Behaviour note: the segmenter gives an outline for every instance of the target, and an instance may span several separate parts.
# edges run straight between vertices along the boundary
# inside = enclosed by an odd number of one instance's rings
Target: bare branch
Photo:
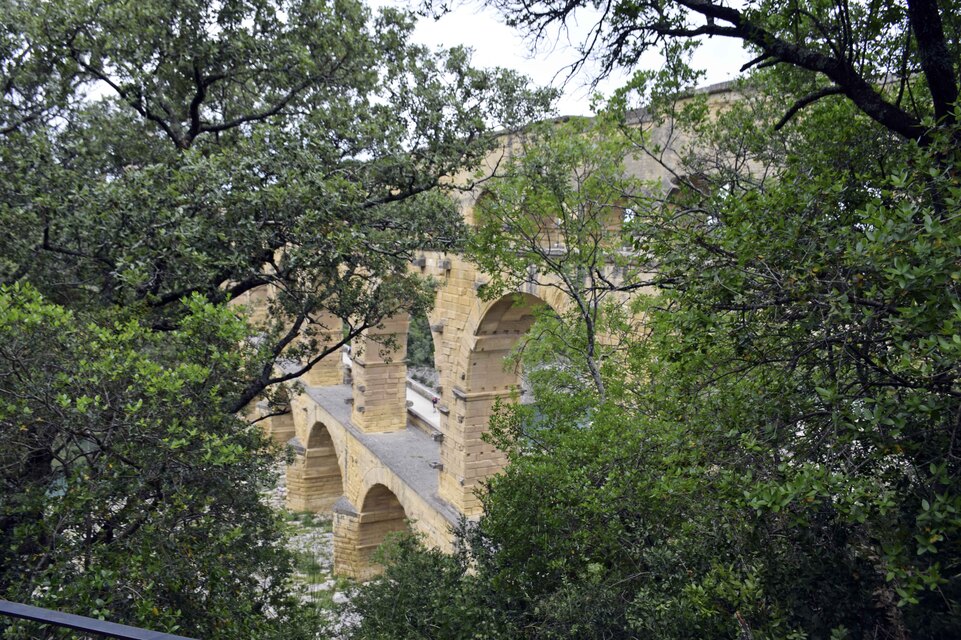
[[[843,94],[843,88],[835,86],[829,86],[811,93],[798,100],[791,106],[774,127],[774,131],[779,131],[803,108],[827,96]]]

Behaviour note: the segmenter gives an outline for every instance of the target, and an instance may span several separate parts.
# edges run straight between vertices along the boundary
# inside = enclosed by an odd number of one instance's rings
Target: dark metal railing
[[[0,599],[0,615],[29,620],[58,627],[67,628],[109,638],[114,638],[122,640],[192,640],[183,636],[169,634],[91,618],[78,615],[65,613],[28,605],[16,603]]]

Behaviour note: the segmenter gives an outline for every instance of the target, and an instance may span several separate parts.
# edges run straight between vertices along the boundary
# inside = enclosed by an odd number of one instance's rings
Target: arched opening
[[[477,198],[471,210],[465,218],[467,222],[482,232],[495,233],[502,233],[512,236],[519,234],[524,240],[523,245],[533,242],[543,249],[564,251],[565,247],[564,235],[562,231],[562,218],[546,213],[535,214],[529,213],[523,217],[525,223],[519,224],[517,220],[517,202],[511,197],[501,198],[496,193],[484,190]]]
[[[411,316],[408,328],[407,347],[406,356],[408,377],[421,384],[436,395],[439,384],[439,376],[436,367],[436,351],[434,334],[426,314]]]
[[[298,452],[287,473],[288,506],[291,510],[298,511],[329,512],[336,501],[343,495],[343,481],[341,471],[333,441],[327,428],[322,422],[316,422],[310,429],[305,447]]]
[[[488,190],[484,189],[475,197],[473,203],[464,211],[465,220],[469,225],[476,226],[480,226],[486,223],[490,220],[489,210],[496,205],[496,196]]]
[[[466,392],[502,392],[521,391],[521,371],[519,365],[510,365],[508,359],[515,346],[533,325],[539,312],[549,309],[548,305],[538,297],[528,294],[515,294],[500,298],[486,312],[475,330],[475,337],[464,379]]]
[[[406,513],[395,494],[383,484],[376,484],[368,490],[364,499],[359,519],[358,542],[358,550],[362,561],[371,565],[374,551],[383,543],[389,533],[409,530]]]
[[[407,393],[406,397],[408,425],[414,426],[432,435],[439,432],[439,415],[437,411],[437,403],[442,394],[440,381],[441,373],[436,359],[443,325],[431,325],[428,316],[424,313],[411,316],[408,328],[406,357],[407,369]]]
[[[540,311],[549,312],[550,308],[542,299],[530,294],[515,294],[502,297],[489,306],[477,322],[459,362],[452,391],[453,403],[442,443],[441,458],[443,468],[440,480],[440,494],[469,516],[479,514],[482,507],[474,491],[484,480],[501,470],[506,462],[506,456],[483,438],[498,402],[510,401],[521,392],[522,373],[520,366],[509,359],[514,348],[534,324]]]

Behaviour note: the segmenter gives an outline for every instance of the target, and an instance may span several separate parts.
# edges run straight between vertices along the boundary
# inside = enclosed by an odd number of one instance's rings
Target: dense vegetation
[[[497,296],[529,278],[558,278],[574,312],[541,317],[521,355],[537,404],[502,408],[489,437],[511,456],[507,471],[490,482],[483,519],[462,529],[459,555],[444,556],[401,538],[386,549],[388,571],[355,598],[356,638],[941,638],[961,631],[961,383],[961,202],[958,89],[961,12],[954,2],[748,2],[736,9],[706,0],[608,2],[584,49],[613,66],[634,66],[645,49],[661,47],[666,67],[637,75],[598,121],[532,128],[485,203],[472,242],[466,242],[441,177],[473,163],[494,143],[489,127],[515,125],[543,113],[543,96],[529,95],[516,75],[473,70],[464,51],[435,54],[407,45],[412,18],[391,9],[374,15],[352,0],[22,2],[4,0],[0,33],[0,235],[0,596],[206,638],[309,638],[317,624],[289,592],[290,562],[278,523],[257,496],[276,457],[258,431],[233,414],[340,345],[318,343],[330,316],[346,321],[345,341],[397,311],[423,316],[431,286],[406,272],[415,247],[464,247],[495,273],[487,292]],[[718,114],[684,91],[697,81],[685,58],[696,35],[742,39],[757,55],[741,98]],[[662,158],[665,144],[626,124],[625,113],[644,103],[648,122],[669,121],[694,144],[681,149],[670,191],[624,178],[621,166],[632,153]],[[513,24],[534,30],[576,18],[581,2],[493,0]],[[252,329],[224,304],[265,284],[277,291],[266,323]],[[537,242],[546,221],[568,252],[543,252]],[[50,633],[16,624],[3,630],[10,638]],[[279,372],[280,357],[302,365]]]
[[[411,317],[409,325],[406,359],[408,367],[419,367],[434,368],[435,363],[433,337],[429,325],[427,315],[422,315]]]
[[[395,565],[353,604],[363,618],[354,633],[357,638],[945,638],[961,634],[961,468],[958,450],[961,409],[961,195],[958,116],[959,14],[953,3],[746,3],[742,10],[700,1],[649,3],[610,2],[590,43],[611,65],[634,64],[643,49],[663,43],[667,66],[659,73],[641,73],[615,100],[609,119],[534,130],[485,205],[474,258],[490,268],[508,259],[533,268],[529,277],[559,277],[575,313],[540,318],[521,354],[537,399],[533,406],[505,407],[492,424],[491,439],[511,455],[508,469],[489,483],[483,518],[460,533],[462,553],[445,559],[402,540],[391,549]],[[706,95],[683,94],[696,77],[685,65],[686,37],[699,34],[741,38],[759,55],[740,99],[715,114]],[[647,122],[671,122],[673,134],[686,136],[669,192],[620,178],[616,168],[634,153],[665,158],[664,141],[645,136],[646,127],[619,126],[639,98],[648,103]],[[574,15],[580,3],[497,3],[513,23],[537,29]],[[546,220],[568,250],[563,256],[536,248]],[[620,236],[599,241],[613,211],[633,211]],[[650,282],[658,286],[626,308],[616,289]],[[492,281],[493,295],[513,287],[511,272]],[[627,281],[606,280],[609,266],[616,266]],[[386,615],[396,604],[405,606],[405,617]],[[631,246],[630,261],[615,248]]]
[[[283,546],[281,522],[261,504],[260,492],[279,457],[254,427],[233,415],[288,381],[362,331],[396,312],[423,313],[431,298],[431,284],[407,273],[414,248],[458,246],[461,219],[440,184],[442,177],[471,166],[493,145],[492,128],[514,126],[542,113],[549,96],[528,92],[525,80],[509,72],[474,70],[465,50],[431,52],[408,43],[414,20],[408,13],[386,9],[375,14],[355,0],[28,1],[0,1],[0,423],[0,597],[202,638],[313,637],[318,627],[289,591],[290,559]],[[250,328],[226,303],[268,285],[274,294],[265,322]],[[54,634],[3,620],[5,638]],[[345,321],[343,341],[323,343],[332,318]]]

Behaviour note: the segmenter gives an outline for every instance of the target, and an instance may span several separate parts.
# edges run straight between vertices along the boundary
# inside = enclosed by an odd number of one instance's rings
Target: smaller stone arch
[[[334,558],[335,572],[361,580],[367,580],[382,572],[383,568],[373,560],[375,552],[391,533],[410,530],[407,514],[395,493],[384,484],[378,483],[370,487],[364,496],[360,512],[336,511],[335,516]]]
[[[287,503],[289,508],[294,511],[329,512],[335,503],[344,493],[343,477],[335,446],[328,429],[322,422],[316,421],[308,432],[306,445],[296,446],[300,443],[293,442],[295,457],[287,471]]]
[[[479,224],[483,216],[482,212],[485,206],[490,206],[495,201],[496,197],[489,189],[481,189],[478,193],[467,202],[465,207],[462,207],[463,214],[466,224],[473,226]]]
[[[372,550],[381,544],[389,533],[409,530],[406,512],[396,495],[387,486],[378,483],[371,487],[365,496],[360,515],[360,530],[359,541],[362,548],[366,547]]]
[[[548,306],[543,300],[531,294],[511,294],[496,300],[486,309],[473,331],[473,337],[467,345],[469,352],[463,366],[464,378],[461,387],[465,392],[480,391],[511,391],[518,383],[518,371],[505,369],[505,358],[534,322],[536,310]]]

